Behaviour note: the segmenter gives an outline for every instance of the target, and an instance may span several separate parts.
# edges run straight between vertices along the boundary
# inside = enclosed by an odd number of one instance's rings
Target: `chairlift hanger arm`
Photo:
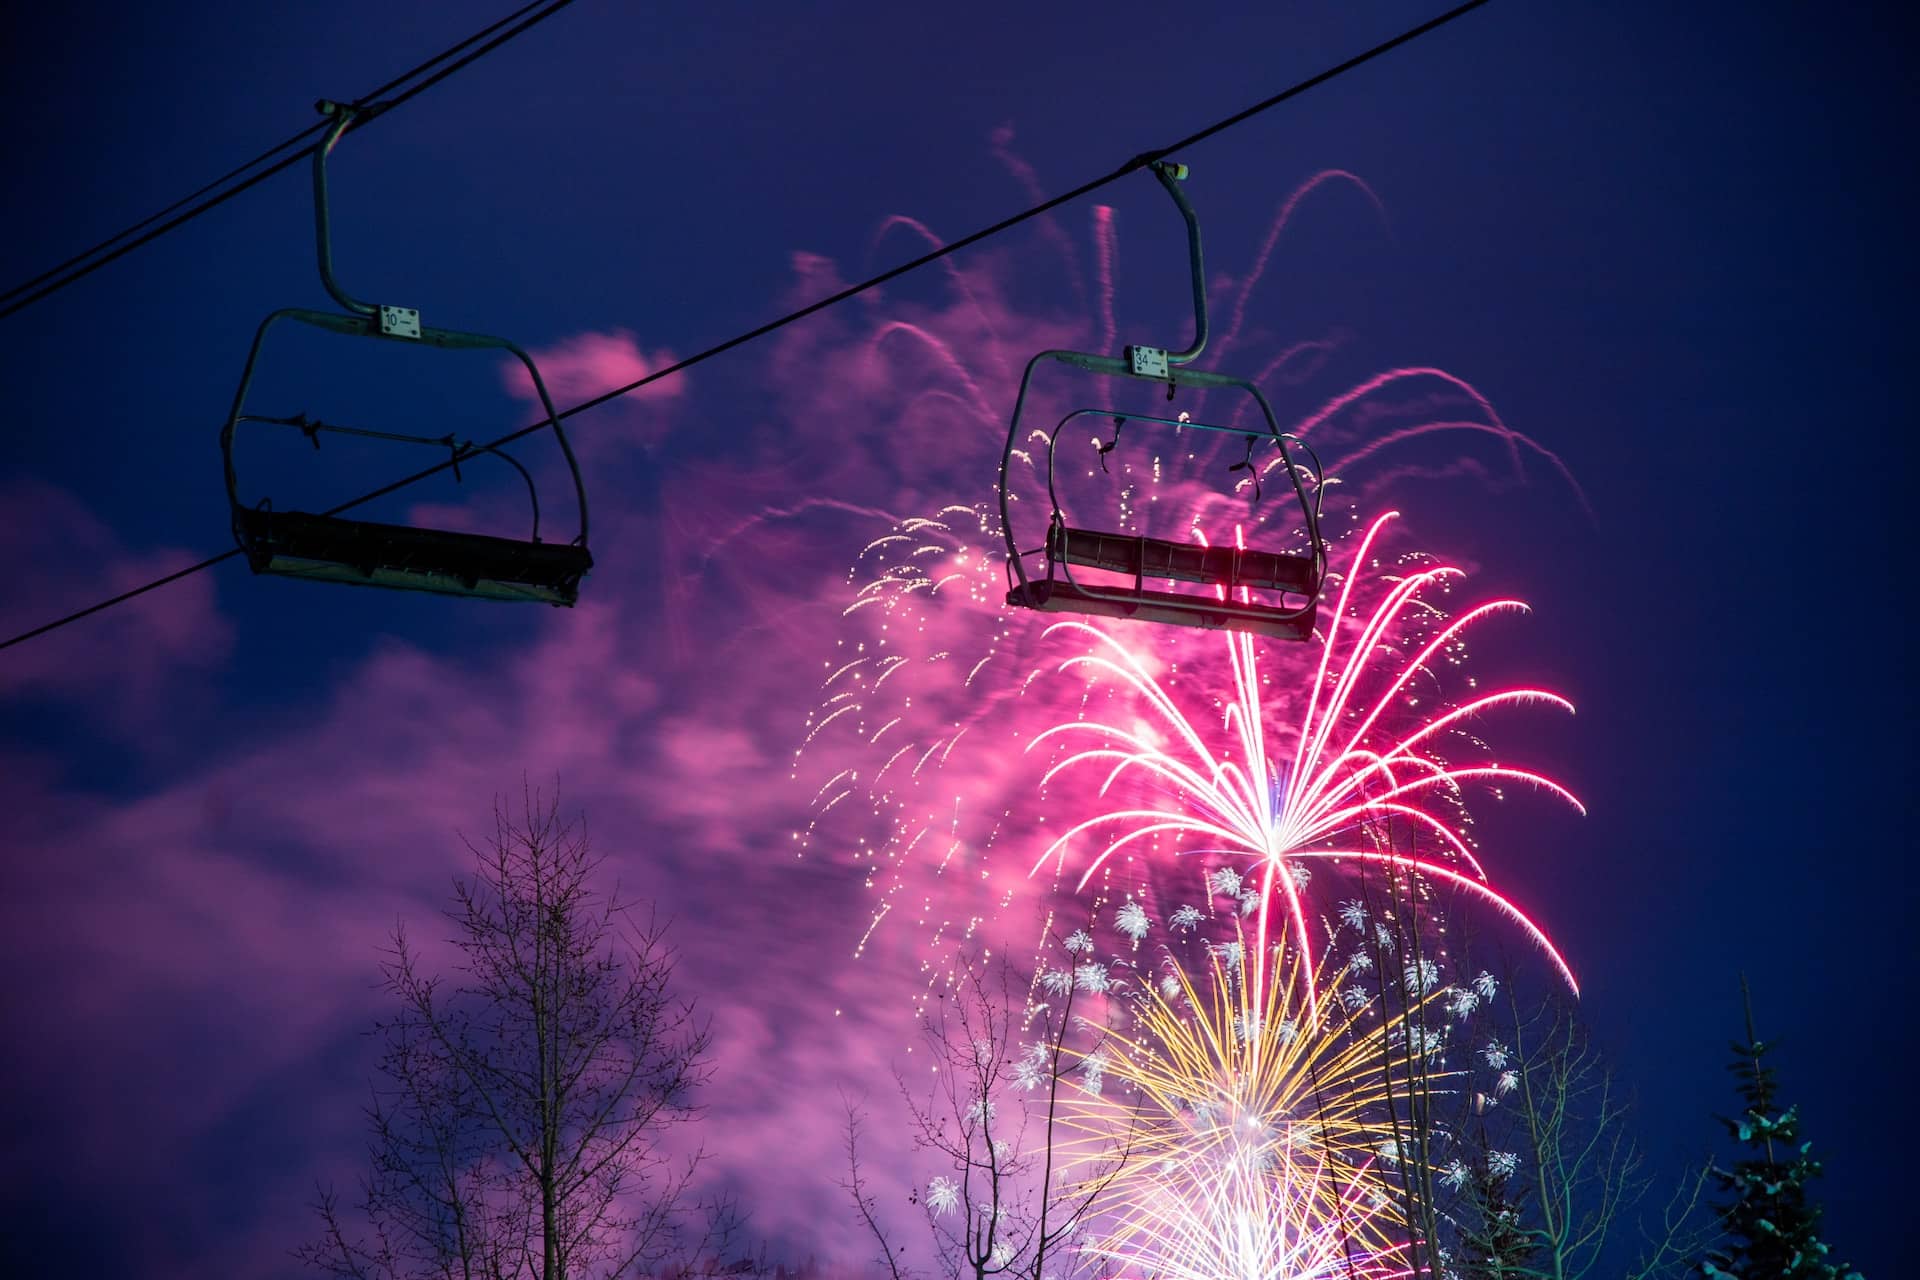
[[[1151,171],[1178,206],[1186,227],[1189,252],[1191,286],[1195,313],[1195,334],[1191,346],[1183,351],[1167,351],[1166,358],[1167,365],[1185,365],[1198,357],[1204,349],[1209,335],[1202,244],[1197,214],[1180,185],[1189,173],[1186,165],[1157,160],[1150,163]]]
[[[313,150],[313,177],[315,200],[315,221],[318,270],[323,284],[330,296],[346,310],[367,317],[375,316],[379,307],[357,300],[340,285],[334,272],[330,236],[329,190],[326,165],[328,157],[342,136],[366,115],[350,105],[323,99],[315,105],[321,114],[331,117],[333,121],[321,143]]]

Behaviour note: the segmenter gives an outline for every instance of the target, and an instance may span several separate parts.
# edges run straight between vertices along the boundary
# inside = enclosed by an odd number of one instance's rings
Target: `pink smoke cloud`
[[[612,331],[584,333],[529,351],[559,412],[633,383],[675,363],[677,357],[665,348],[649,353],[643,350],[636,336],[623,328]],[[687,394],[689,375],[676,373],[631,391],[599,412],[628,424],[621,448],[635,442],[649,448],[658,445],[672,429],[668,408]],[[524,366],[516,360],[502,363],[504,384],[509,392],[531,408],[539,404]],[[601,419],[593,430],[574,440],[575,450],[597,451],[608,446],[594,443],[610,435]]]
[[[135,599],[86,624],[65,628],[55,637],[18,646],[0,664],[0,696],[77,702],[124,733],[148,727],[180,692],[170,681],[216,670],[232,649],[233,629],[217,610],[214,576],[202,573]],[[0,632],[8,636],[187,566],[195,557],[177,548],[131,551],[105,522],[70,493],[39,481],[19,478],[1,489],[0,555],[10,567],[10,588],[0,603]]]

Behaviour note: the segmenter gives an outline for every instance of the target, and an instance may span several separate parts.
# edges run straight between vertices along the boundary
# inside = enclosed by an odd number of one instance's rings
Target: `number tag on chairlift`
[[[1168,357],[1165,349],[1144,346],[1130,345],[1125,349],[1131,372],[1134,376],[1146,378],[1165,378],[1168,374]]]
[[[380,305],[380,330],[383,335],[418,340],[421,336],[419,310],[412,308],[388,305]]]

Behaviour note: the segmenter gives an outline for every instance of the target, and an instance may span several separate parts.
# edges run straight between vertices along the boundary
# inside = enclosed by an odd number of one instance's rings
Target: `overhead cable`
[[[1111,172],[864,280],[560,412],[556,417],[566,420],[765,336],[1003,232],[1108,185],[1172,153],[1201,142],[1431,32],[1480,7],[1489,0],[1470,0],[1463,4],[1271,96],[1165,146],[1136,155]],[[100,612],[240,555],[237,547],[1,641],[3,650]],[[443,461],[319,513],[331,517],[392,493],[451,468],[451,461]],[[493,450],[551,426],[550,420],[544,419],[499,437],[482,447]]]
[[[263,152],[166,207],[34,277],[0,293],[0,319],[13,314],[53,294],[259,184],[310,155],[318,142],[298,146],[329,127],[323,120]],[[535,0],[354,101],[354,106],[366,114],[357,127],[413,97],[570,5],[574,0]],[[257,168],[234,186],[225,185]]]

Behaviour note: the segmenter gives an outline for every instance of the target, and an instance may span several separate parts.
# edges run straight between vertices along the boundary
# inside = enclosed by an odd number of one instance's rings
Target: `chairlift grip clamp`
[[[316,113],[328,118],[345,117],[343,133],[359,126],[388,109],[391,104],[384,102],[367,103],[363,104],[341,102],[336,100],[321,98],[314,102]]]
[[[316,100],[314,104],[317,113],[333,122],[320,146],[321,154],[329,153],[340,138],[363,122],[372,113],[352,104],[324,98]]]

